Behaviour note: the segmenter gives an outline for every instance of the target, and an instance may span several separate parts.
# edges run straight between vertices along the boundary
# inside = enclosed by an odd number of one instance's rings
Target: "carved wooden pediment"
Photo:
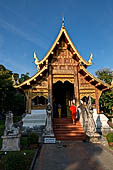
[[[32,93],[32,99],[33,99],[38,96],[41,97],[42,96],[46,98],[47,100],[48,98],[48,93],[43,92],[40,92],[36,93]]]

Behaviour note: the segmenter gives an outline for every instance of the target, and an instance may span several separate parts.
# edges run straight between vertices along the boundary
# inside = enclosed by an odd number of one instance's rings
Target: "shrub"
[[[20,139],[20,143],[21,149],[27,149],[28,147],[28,141],[27,137],[21,137]]]
[[[109,135],[108,133],[106,137],[108,142],[113,142],[113,133],[109,133]]]
[[[34,133],[30,133],[28,136],[28,145],[37,144],[38,144],[38,135]]]

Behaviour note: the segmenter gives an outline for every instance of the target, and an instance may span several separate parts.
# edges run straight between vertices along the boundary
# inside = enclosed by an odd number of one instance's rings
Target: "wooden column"
[[[51,105],[51,107],[53,103],[52,102],[52,69],[51,64],[48,69],[48,97]]]
[[[80,104],[80,100],[79,89],[79,83],[78,70],[78,66],[76,66],[74,70],[74,94],[76,102],[76,106],[78,106]]]
[[[31,106],[32,102],[31,104],[32,98],[32,90],[30,89],[26,91],[25,90],[26,100],[26,113],[31,113]]]
[[[97,113],[99,113],[99,97],[98,90],[99,89],[95,88],[95,94],[96,98],[95,101]]]

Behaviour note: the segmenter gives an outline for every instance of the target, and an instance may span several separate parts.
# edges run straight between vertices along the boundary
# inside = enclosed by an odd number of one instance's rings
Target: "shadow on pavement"
[[[41,152],[38,158],[37,159],[36,164],[34,170],[105,170],[104,166],[102,161],[100,161],[101,155],[103,151],[103,148],[99,145],[90,143],[82,142],[65,142],[60,144],[44,144],[42,148]],[[104,155],[105,157],[108,155]]]

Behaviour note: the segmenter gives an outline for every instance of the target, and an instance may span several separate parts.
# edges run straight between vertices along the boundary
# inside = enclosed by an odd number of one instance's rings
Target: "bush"
[[[109,135],[108,133],[106,137],[108,142],[113,142],[113,133],[109,133]]]
[[[26,137],[21,137],[20,139],[20,143],[21,149],[27,149],[28,147],[28,138]]]
[[[30,133],[28,136],[28,145],[37,144],[38,144],[38,135],[34,133]]]

